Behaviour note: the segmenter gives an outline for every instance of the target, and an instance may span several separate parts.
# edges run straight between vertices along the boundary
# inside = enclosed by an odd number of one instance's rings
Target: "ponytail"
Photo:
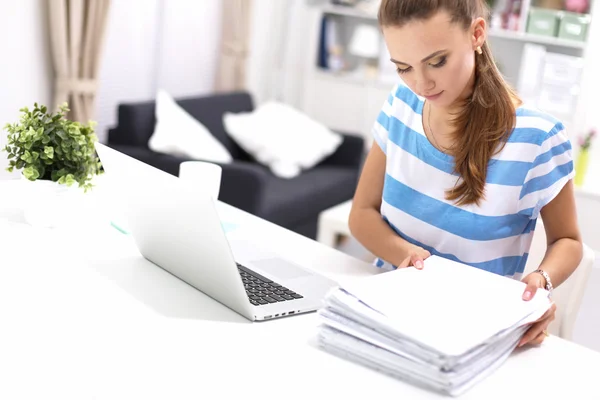
[[[482,48],[482,54],[476,54],[476,65],[474,90],[472,94],[466,101],[460,112],[453,121],[454,129],[454,139],[456,144],[454,171],[460,175],[462,179],[456,186],[446,192],[446,199],[455,201],[458,205],[477,204],[485,197],[485,187],[488,165],[491,157],[501,151],[515,126],[516,118],[515,102],[519,99],[514,90],[508,85],[497,68],[492,56],[489,46],[485,43]]]

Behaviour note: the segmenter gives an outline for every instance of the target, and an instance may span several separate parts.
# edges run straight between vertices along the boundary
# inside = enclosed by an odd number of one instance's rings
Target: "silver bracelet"
[[[551,295],[553,290],[553,285],[551,281],[550,277],[544,270],[538,269],[534,271],[534,272],[542,275],[546,281],[546,285],[545,288]]]

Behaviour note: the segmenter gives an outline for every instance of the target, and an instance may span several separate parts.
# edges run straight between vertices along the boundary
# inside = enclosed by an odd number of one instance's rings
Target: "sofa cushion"
[[[298,176],[302,170],[309,170],[335,152],[342,142],[342,136],[332,131],[324,125],[306,115],[302,112],[286,104],[274,101],[270,101],[261,105],[251,112],[241,113],[226,112],[223,118],[225,130],[246,152],[250,154],[260,163],[269,167],[273,174],[282,178],[293,178]]]
[[[227,163],[232,162],[232,156],[221,142],[217,140],[201,122],[192,116],[176,103],[169,93],[161,89],[157,92],[155,113],[156,121],[154,132],[148,143],[149,148],[156,152],[212,162]]]
[[[292,179],[284,179],[271,175],[266,187],[263,203],[260,210],[260,216],[279,225],[290,226],[309,218],[314,218],[323,210],[352,198],[355,190],[358,176],[357,170],[338,166],[320,165],[299,175]]]
[[[230,92],[198,97],[175,98],[176,102],[186,111],[205,126],[215,138],[225,146],[233,158],[247,161],[252,159],[225,131],[222,120],[224,112],[248,112],[253,110],[253,102],[249,92]],[[153,133],[156,121],[155,116],[155,101],[129,103],[120,104],[118,108],[118,126],[109,130],[109,143],[116,145],[127,145],[148,148],[148,142]]]

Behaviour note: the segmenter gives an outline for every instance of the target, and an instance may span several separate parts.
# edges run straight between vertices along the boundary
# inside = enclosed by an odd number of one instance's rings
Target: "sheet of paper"
[[[409,268],[378,275],[344,286],[346,290],[374,310],[382,314],[389,327],[406,337],[412,338],[447,355],[461,355],[507,328],[515,326],[533,313],[539,313],[548,309],[551,304],[545,290],[539,290],[531,301],[521,300],[525,287],[524,283],[480,270],[442,258],[433,256],[426,260],[424,270]]]

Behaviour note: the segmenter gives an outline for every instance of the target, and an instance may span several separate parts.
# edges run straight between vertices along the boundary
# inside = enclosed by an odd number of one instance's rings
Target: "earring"
[[[476,49],[476,51],[480,56],[483,52],[480,46],[479,45]]]

